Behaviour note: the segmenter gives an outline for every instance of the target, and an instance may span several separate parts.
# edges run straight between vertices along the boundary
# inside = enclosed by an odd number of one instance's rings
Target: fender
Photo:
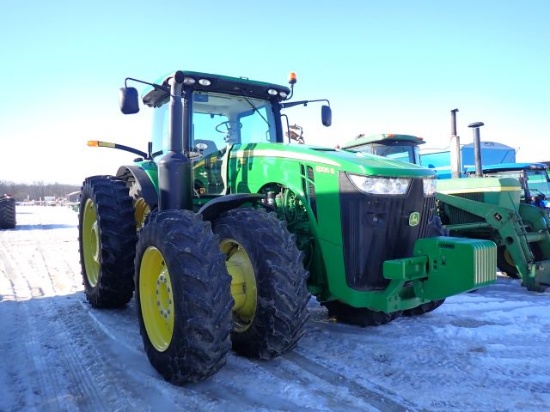
[[[230,194],[214,198],[199,209],[198,213],[202,215],[204,220],[212,222],[222,213],[228,210],[235,209],[246,203],[256,203],[268,207],[261,201],[266,199],[266,196],[258,193],[238,193],[236,194]]]
[[[158,206],[158,196],[157,191],[150,178],[143,168],[133,165],[128,166],[121,166],[117,172],[116,176],[123,179],[131,184],[130,189],[130,195],[135,199],[142,197],[152,210]]]

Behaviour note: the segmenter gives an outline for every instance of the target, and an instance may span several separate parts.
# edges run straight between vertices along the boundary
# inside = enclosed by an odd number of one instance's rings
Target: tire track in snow
[[[25,263],[20,268],[19,282],[28,284],[28,290],[35,291],[34,295],[51,295],[43,299],[32,301],[38,307],[39,317],[35,317],[33,330],[45,325],[49,327],[48,335],[55,331],[55,341],[46,343],[46,349],[39,347],[39,334],[35,340],[37,344],[30,348],[38,360],[50,358],[55,358],[55,363],[51,365],[48,371],[48,377],[43,380],[43,388],[51,394],[58,394],[58,405],[42,405],[44,409],[55,410],[88,410],[93,411],[114,410],[122,411],[129,410],[149,410],[142,405],[154,405],[154,408],[169,409],[174,406],[155,385],[158,378],[149,366],[144,353],[133,353],[134,357],[140,356],[149,373],[136,373],[135,369],[130,371],[124,363],[113,362],[114,359],[127,359],[128,345],[119,345],[120,341],[112,342],[113,336],[92,316],[88,306],[84,303],[84,295],[80,286],[79,295],[56,296],[55,285],[67,283],[67,279],[56,279],[68,273],[54,270],[60,266],[59,251],[51,251],[51,243],[42,241],[32,245],[32,252],[20,248],[19,256],[15,253],[14,260]],[[197,406],[194,402],[184,402],[184,405]],[[139,363],[138,359],[131,359],[129,363]],[[31,252],[33,259],[25,259]],[[33,318],[32,313],[27,313],[27,318]],[[74,279],[73,284],[81,284]],[[9,273],[16,273],[11,268]],[[57,257],[52,260],[50,256]]]
[[[64,339],[66,333],[59,324],[56,312],[56,302],[64,298],[54,297],[44,297],[44,291],[52,289],[51,282],[48,286],[50,276],[44,274],[43,259],[22,260],[21,256],[28,256],[27,248],[32,247],[41,254],[39,245],[20,245],[11,252],[2,242],[0,253],[7,268],[8,277],[14,286],[13,293],[17,307],[23,313],[20,317],[27,325],[24,339],[28,361],[34,365],[36,388],[27,388],[24,396],[33,398],[25,400],[41,410],[64,411],[75,409],[99,411],[106,410],[100,399],[100,394],[90,376],[80,368],[80,355],[71,344],[67,345]],[[52,328],[55,332],[56,340],[52,342],[48,339],[52,334]],[[79,403],[86,398],[86,404]]]
[[[344,388],[358,398],[366,400],[369,404],[385,412],[402,412],[418,410],[416,406],[405,400],[396,400],[397,396],[393,394],[389,394],[386,390],[378,386],[373,385],[373,389],[370,389],[343,375],[333,371],[328,368],[313,361],[305,356],[294,351],[285,355],[285,359],[295,363],[304,370],[318,377],[333,386]]]

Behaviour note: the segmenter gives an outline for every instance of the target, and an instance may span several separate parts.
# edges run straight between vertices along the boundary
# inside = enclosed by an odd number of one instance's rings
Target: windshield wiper
[[[254,104],[250,101],[249,97],[244,89],[240,88],[242,89],[238,89],[242,92],[242,96],[250,106],[265,122],[268,126],[270,129],[271,127],[271,126],[268,121]]]

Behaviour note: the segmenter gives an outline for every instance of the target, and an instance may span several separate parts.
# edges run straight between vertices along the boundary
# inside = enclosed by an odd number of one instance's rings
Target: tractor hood
[[[358,152],[352,152],[318,146],[289,144],[254,143],[256,144],[234,145],[232,157],[255,156],[298,160],[324,167],[332,168],[336,171],[343,171],[356,174],[365,175],[393,177],[421,177],[436,176],[435,171],[424,167],[379,156]]]

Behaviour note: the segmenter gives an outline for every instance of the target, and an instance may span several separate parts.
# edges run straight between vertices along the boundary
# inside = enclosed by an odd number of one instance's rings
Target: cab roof
[[[401,134],[378,134],[367,136],[363,134],[359,134],[354,140],[349,141],[341,147],[345,149],[349,149],[354,147],[372,143],[377,143],[392,142],[401,140],[402,141],[411,142],[417,144],[424,144],[425,142],[423,138],[411,135]]]
[[[200,72],[181,70],[184,76],[195,80],[193,88],[199,91],[214,91],[240,95],[244,94],[249,97],[269,99],[275,97],[268,93],[268,90],[273,89],[277,91],[277,95],[281,100],[281,92],[285,95],[289,95],[290,91],[288,87],[271,83],[252,80],[242,77],[236,77]],[[143,103],[152,107],[158,106],[162,101],[163,103],[170,93],[165,89],[148,86],[143,93]],[[169,86],[168,80],[174,75],[174,71],[158,79],[157,84],[165,87]],[[200,80],[207,80],[211,83],[207,85],[201,84]]]
[[[482,166],[482,172],[492,172],[522,170],[545,170],[549,167],[543,163],[532,163],[524,162],[522,163],[507,163],[497,164]],[[469,172],[475,171],[475,167],[470,166],[465,171]]]

